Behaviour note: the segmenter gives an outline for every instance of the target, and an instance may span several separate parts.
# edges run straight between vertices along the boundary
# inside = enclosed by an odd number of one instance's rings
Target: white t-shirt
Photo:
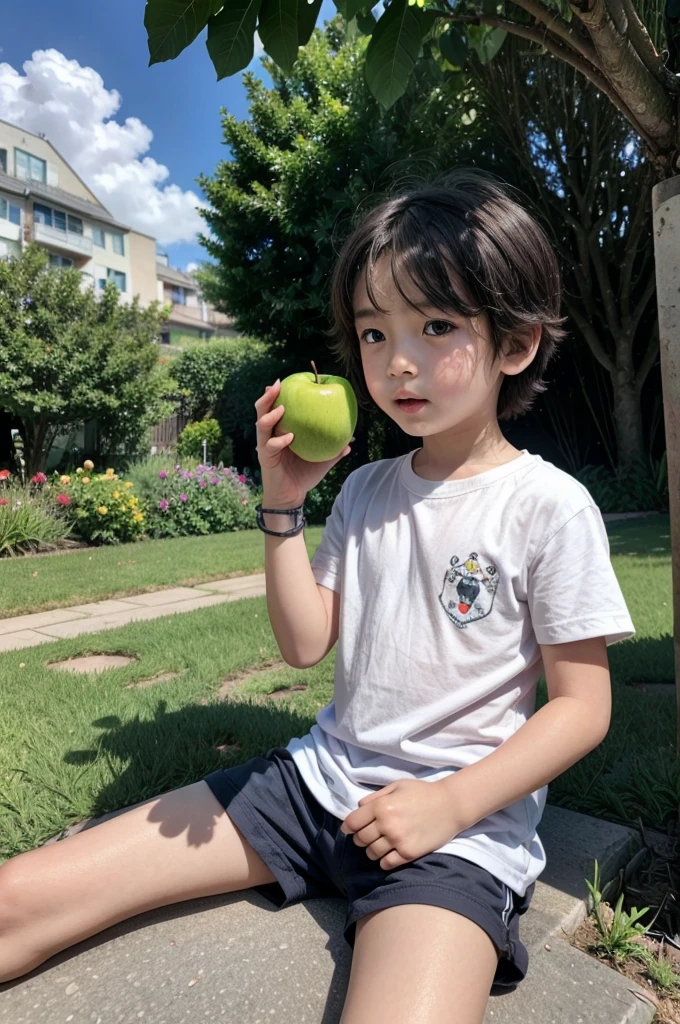
[[[516,459],[467,479],[432,481],[417,476],[411,464],[414,453],[363,465],[349,474],[336,498],[311,564],[317,583],[342,593],[333,700],[319,712],[309,733],[287,744],[307,786],[325,809],[343,820],[364,796],[402,777],[436,781],[494,751],[536,711],[536,685],[543,672],[540,644],[554,644],[604,635],[609,645],[636,633],[610,560],[608,537],[600,512],[584,485],[540,456],[524,450]],[[545,806],[546,786],[477,823],[434,851],[452,853],[483,866],[521,896],[541,873],[547,860],[536,830]]]

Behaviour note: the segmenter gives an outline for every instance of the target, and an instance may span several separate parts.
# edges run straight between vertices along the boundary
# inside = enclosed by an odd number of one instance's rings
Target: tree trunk
[[[26,465],[26,475],[29,480],[36,473],[42,470],[45,459],[43,448],[49,425],[48,421],[38,420],[25,425],[26,448],[24,454]]]
[[[680,653],[680,373],[680,175],[654,185],[652,193],[654,224],[654,241],[659,319],[660,349],[667,455],[672,563],[674,628],[674,653],[677,711],[676,758],[680,758]]]
[[[632,362],[625,361],[618,364],[612,377],[614,400],[614,421],[616,432],[618,469],[624,472],[636,469],[645,462],[645,449],[640,396],[636,384]]]

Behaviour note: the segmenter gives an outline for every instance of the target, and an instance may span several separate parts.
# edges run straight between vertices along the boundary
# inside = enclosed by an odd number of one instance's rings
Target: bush
[[[177,466],[172,470],[160,470],[157,475],[157,486],[153,498],[149,498],[147,516],[147,533],[154,538],[193,535],[200,535],[256,528],[255,506],[262,498],[247,474],[239,474],[231,467],[216,468],[199,465],[194,470]]]
[[[587,489],[600,509],[604,513],[620,513],[644,511],[668,511],[669,502],[666,452],[661,459],[653,463],[650,474],[648,467],[642,466],[637,470],[615,472],[602,466],[587,465],[573,474]]]
[[[65,511],[77,535],[90,544],[108,544],[129,542],[139,539],[144,529],[145,513],[138,497],[134,495],[132,481],[122,481],[112,469],[107,469],[106,473],[93,475],[93,463],[88,460],[71,475],[53,474],[53,488],[58,486],[64,501]]]
[[[177,454],[180,459],[191,458],[203,459],[203,441],[207,442],[208,457],[216,458],[220,448],[222,436],[221,429],[216,419],[206,419],[196,422],[190,422],[179,435],[176,447]]]
[[[55,500],[57,496],[46,482],[45,474],[38,474],[27,487],[10,478],[9,471],[3,469],[0,473],[0,556],[17,555],[44,547],[52,547],[70,534],[71,528],[61,503]]]

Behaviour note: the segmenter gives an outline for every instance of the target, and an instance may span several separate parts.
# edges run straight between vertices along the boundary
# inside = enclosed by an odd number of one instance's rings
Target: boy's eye
[[[361,335],[361,340],[371,341],[367,336],[370,334],[376,334],[381,335],[381,338],[377,340],[384,340],[384,336],[381,332],[376,329],[366,329]]]
[[[457,330],[449,321],[428,321],[424,328],[426,329],[434,324],[437,329],[443,328],[445,330],[435,330],[434,334],[429,335],[430,338],[442,338],[451,331]],[[379,334],[385,337],[381,331],[374,327],[371,327],[362,333],[362,341],[370,341],[369,334]]]

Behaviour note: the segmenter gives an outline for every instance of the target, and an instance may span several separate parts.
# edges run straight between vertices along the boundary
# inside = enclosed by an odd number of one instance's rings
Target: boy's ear
[[[517,375],[528,367],[535,357],[541,340],[542,327],[539,323],[523,330],[508,334],[504,340],[504,353],[501,358],[501,371],[508,375]]]

